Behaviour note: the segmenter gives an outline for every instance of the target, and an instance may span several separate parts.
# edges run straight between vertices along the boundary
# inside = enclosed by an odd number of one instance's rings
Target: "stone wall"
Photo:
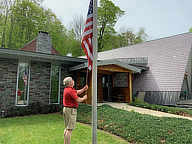
[[[31,104],[37,102],[41,103],[42,104],[49,104],[49,100],[50,86],[50,79],[51,63],[39,62],[31,62],[30,70],[30,74],[29,97],[29,104]]]
[[[51,54],[52,44],[51,43],[51,39],[48,33],[46,32],[39,32],[39,34],[37,38],[37,41],[36,52],[46,53]]]
[[[2,111],[5,111],[15,105],[16,86],[17,80],[17,64],[18,64],[17,60],[0,59],[0,115]]]
[[[30,71],[29,92],[29,104],[26,106],[16,106],[15,102],[16,100],[16,94],[17,76],[18,64],[18,60],[0,59],[0,116],[5,115],[5,117],[10,116],[24,115],[36,113],[45,113],[58,111],[58,109],[62,106],[62,98],[64,86],[63,85],[63,81],[64,77],[69,76],[70,76],[68,69],[66,65],[62,65],[61,67],[60,88],[60,103],[61,105],[51,105],[49,104],[50,84],[50,79],[51,63],[45,62],[38,62],[32,61],[30,64]],[[6,111],[3,115],[1,111]]]

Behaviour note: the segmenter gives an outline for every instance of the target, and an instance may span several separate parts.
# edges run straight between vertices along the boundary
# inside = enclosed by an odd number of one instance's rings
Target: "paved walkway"
[[[178,115],[166,113],[164,112],[156,111],[148,109],[138,107],[127,105],[129,104],[123,103],[114,103],[106,102],[108,103],[104,103],[102,104],[107,104],[115,108],[122,109],[124,110],[137,112],[142,114],[146,114],[160,117],[170,117],[181,118],[185,119],[192,120],[192,118],[190,117],[186,117]]]

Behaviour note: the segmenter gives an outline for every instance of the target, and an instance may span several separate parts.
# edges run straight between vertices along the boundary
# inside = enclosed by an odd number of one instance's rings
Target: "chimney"
[[[48,33],[48,32],[39,31],[39,33],[37,39],[36,52],[46,53],[51,54],[52,44],[51,43],[51,39]]]

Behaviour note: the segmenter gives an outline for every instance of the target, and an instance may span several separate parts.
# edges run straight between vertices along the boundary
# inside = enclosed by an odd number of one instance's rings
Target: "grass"
[[[98,126],[99,128],[114,134],[122,137],[131,143],[146,144],[191,144],[192,142],[192,121],[184,119],[172,118],[160,117],[156,117],[148,115],[145,115],[134,112],[130,112],[113,108],[107,105],[103,105],[98,108]],[[91,107],[86,105],[80,105],[80,107],[78,113],[78,120],[85,123],[90,123],[91,109]]]
[[[141,114],[134,112],[130,112],[113,108],[107,105],[102,106],[98,107],[98,128],[119,136],[126,140],[125,142],[120,138],[102,131],[98,131],[98,144],[127,144],[128,142],[132,143],[141,144],[192,144],[192,121],[184,119],[173,118],[157,117],[146,115]],[[30,116],[0,119],[0,144],[58,144],[63,143],[63,131],[64,127],[62,115],[58,114],[48,114],[46,115],[36,115]],[[72,144],[91,144],[91,127],[81,123],[77,123],[77,127],[74,131],[72,137]],[[90,124],[91,122],[91,106],[81,104],[78,110],[78,114],[77,118],[79,122]]]
[[[58,114],[48,114],[46,115],[36,115],[21,117],[10,118],[0,119],[0,144],[62,144],[63,142],[63,132],[64,128],[63,119],[62,115]],[[91,144],[91,127],[83,124],[77,123],[77,126],[72,135],[72,144]],[[98,144],[127,144],[127,142],[118,137],[112,135],[102,131],[98,131]]]

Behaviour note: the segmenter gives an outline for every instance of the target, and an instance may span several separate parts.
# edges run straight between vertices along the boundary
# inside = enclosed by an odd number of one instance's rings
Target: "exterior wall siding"
[[[182,91],[186,91],[188,93],[188,97],[185,98],[188,99],[192,99],[192,48],[191,50],[188,57],[188,62],[186,67],[185,74],[184,73],[183,78]]]
[[[163,91],[161,92],[170,91],[174,91],[176,92],[181,91],[182,87],[184,74],[186,70],[187,64],[189,58],[189,54],[191,50],[192,38],[192,33],[185,33],[187,34],[182,34],[170,37],[160,39],[147,42],[127,47],[120,48],[104,52],[98,53],[98,59],[102,60],[120,58],[127,58],[144,57],[148,57],[148,64],[149,70],[137,75],[134,75],[133,85],[133,89],[134,93],[138,91]],[[164,103],[169,103],[169,96],[165,96]],[[155,99],[159,95],[153,95]],[[170,97],[174,96],[174,94],[170,94]],[[177,99],[177,96],[174,97]]]

